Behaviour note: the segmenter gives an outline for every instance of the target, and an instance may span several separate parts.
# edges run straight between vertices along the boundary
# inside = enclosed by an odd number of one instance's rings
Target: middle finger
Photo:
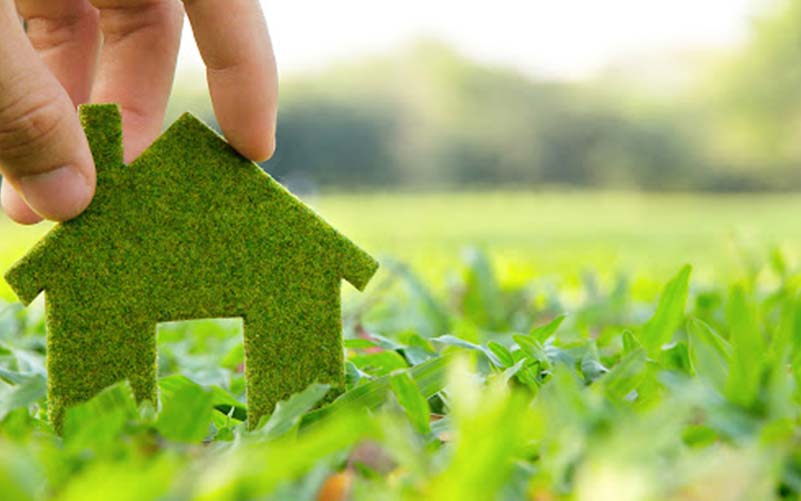
[[[42,60],[66,90],[75,105],[88,101],[90,94],[100,41],[100,33],[98,27],[98,11],[85,0],[16,0],[17,11],[26,21],[28,38]]]
[[[90,0],[100,13],[100,23],[103,39],[97,76],[91,98],[93,102],[117,102],[122,109],[124,152],[125,161],[129,162],[140,154],[161,132],[165,111],[173,80],[184,14],[183,7],[179,0]]]

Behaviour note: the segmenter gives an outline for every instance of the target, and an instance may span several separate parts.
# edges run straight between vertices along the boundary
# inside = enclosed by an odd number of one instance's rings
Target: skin
[[[77,216],[90,204],[95,188],[95,166],[75,110],[77,105],[88,102],[116,102],[122,108],[125,162],[135,159],[160,133],[173,79],[184,16],[188,17],[207,70],[207,79],[216,117],[226,139],[244,156],[255,161],[267,160],[274,151],[277,102],[277,72],[268,30],[258,0],[0,0],[0,172],[3,177],[1,204],[9,217],[22,224],[34,224],[44,218],[61,222]],[[20,22],[20,17],[26,21],[27,31]]]

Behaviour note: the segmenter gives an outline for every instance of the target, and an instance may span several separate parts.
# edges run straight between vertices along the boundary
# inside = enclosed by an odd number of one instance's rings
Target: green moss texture
[[[54,227],[32,250],[9,270],[5,277],[25,305],[45,290],[48,355],[48,407],[51,420],[59,430],[66,407],[90,398],[111,383],[128,378],[138,400],[157,400],[156,323],[205,318],[243,317],[249,425],[271,412],[276,402],[316,381],[341,389],[344,385],[343,352],[341,337],[340,285],[343,278],[362,291],[377,269],[376,261],[333,228],[257,166],[234,151],[219,135],[188,113],[182,116],[147,150],[130,165],[123,164],[121,118],[116,105],[86,105],[79,110],[98,170],[97,193],[91,205],[80,217]]]

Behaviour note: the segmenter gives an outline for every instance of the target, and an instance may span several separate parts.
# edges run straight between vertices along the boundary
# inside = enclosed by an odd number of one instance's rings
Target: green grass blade
[[[128,422],[137,419],[137,408],[131,388],[127,381],[123,381],[107,388],[90,400],[67,409],[65,416],[63,428],[63,436],[65,444],[72,449],[102,449],[112,446]]]
[[[508,349],[504,346],[494,341],[489,341],[487,344],[487,348],[495,355],[503,367],[507,368],[512,367],[515,363],[514,357]]]
[[[213,394],[202,387],[186,378],[178,377],[167,380],[165,385],[165,378],[160,381],[162,408],[156,422],[156,428],[165,438],[181,442],[199,442],[207,436],[212,419],[214,398]]]
[[[688,294],[691,266],[685,265],[674,278],[669,281],[663,291],[654,315],[643,327],[641,331],[641,342],[651,356],[655,358],[662,346],[670,341],[675,331],[681,324],[684,317],[684,311]]]
[[[337,410],[345,408],[375,408],[381,405],[385,400],[387,393],[391,388],[391,376],[384,376],[375,379],[365,384],[356,387],[336,399],[332,404],[307,414],[301,422],[304,426],[317,420]],[[425,362],[407,370],[406,371],[418,387],[423,397],[428,398],[444,388],[447,370],[451,357],[443,356]]]
[[[392,390],[400,405],[405,411],[415,429],[422,434],[426,434],[430,432],[430,409],[427,401],[420,392],[417,385],[407,372],[400,372],[390,376],[390,382]]]
[[[698,376],[710,384],[721,393],[725,392],[726,382],[728,378],[730,361],[732,356],[732,349],[728,342],[714,331],[709,325],[699,319],[693,318],[687,324],[689,350],[689,356],[693,369]]]
[[[603,387],[607,395],[614,401],[620,402],[627,398],[637,388],[647,375],[647,357],[644,348],[638,348],[625,356],[607,373],[600,380]]]
[[[565,319],[566,315],[559,315],[544,325],[533,327],[528,335],[540,342],[544,342],[557,331]]]
[[[323,399],[330,389],[330,385],[320,384],[312,384],[303,391],[293,395],[288,399],[277,404],[273,413],[267,418],[262,418],[267,422],[253,434],[267,440],[273,440],[285,434],[295,427],[300,421],[303,415],[315,406]]]
[[[505,314],[500,287],[497,281],[489,258],[486,253],[476,247],[469,247],[463,253],[465,264],[463,276],[465,290],[462,299],[463,305],[462,309],[466,318],[476,325],[485,329],[494,330],[503,327]]]
[[[16,409],[28,407],[36,403],[45,396],[47,389],[47,383],[45,378],[40,375],[36,374],[20,380],[19,384],[8,389],[0,395],[0,421],[10,412]]]
[[[739,285],[732,289],[727,310],[727,314],[730,327],[730,341],[733,354],[731,368],[727,382],[727,396],[733,401],[746,407],[752,406],[758,396],[760,380],[762,376],[763,360],[766,348],[764,339],[756,322],[752,305],[747,300],[745,289]]]
[[[501,360],[492,350],[483,346],[473,343],[452,335],[446,335],[430,339],[433,342],[440,343],[449,346],[454,346],[480,352],[486,356],[496,367],[501,368],[505,367],[504,363]]]

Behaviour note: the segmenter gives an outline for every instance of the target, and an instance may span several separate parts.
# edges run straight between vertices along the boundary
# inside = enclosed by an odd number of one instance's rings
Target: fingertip
[[[275,131],[278,100],[278,79],[276,62],[266,22],[259,3],[251,0],[231,0],[226,2],[227,16],[219,16],[219,3],[209,0],[196,0],[184,3],[201,54],[207,69],[207,79],[215,115],[224,135],[232,146],[245,157],[255,161],[265,161],[273,155],[275,148]]]
[[[255,162],[264,162],[272,157],[276,148],[276,119],[275,106],[270,102],[257,103],[258,105],[249,109],[235,99],[230,99],[230,96],[213,91],[212,95],[218,97],[214,102],[215,114],[218,118],[220,127],[227,140],[240,154]]]
[[[274,135],[267,134],[248,138],[234,139],[230,140],[231,145],[241,154],[247,158],[255,162],[263,162],[269,160],[274,154],[276,146]]]
[[[93,170],[88,173],[74,166],[69,165],[42,173],[20,177],[16,183],[24,200],[31,209],[44,218],[55,221],[67,221],[81,214],[89,205],[94,195],[95,187],[95,178]]]
[[[16,192],[7,181],[3,181],[0,190],[0,202],[6,215],[11,219],[17,223],[25,225],[32,225],[41,222],[43,218],[33,211]]]

